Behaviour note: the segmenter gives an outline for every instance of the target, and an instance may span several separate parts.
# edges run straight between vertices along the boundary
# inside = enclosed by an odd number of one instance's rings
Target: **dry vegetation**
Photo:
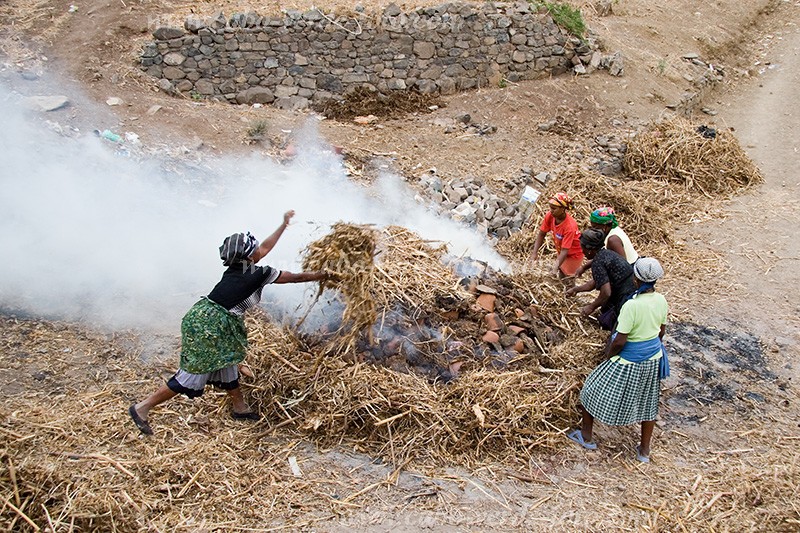
[[[123,407],[154,382],[133,359],[129,338],[109,338],[63,326],[5,319],[4,364],[12,372],[30,372],[31,365],[40,367],[24,396],[6,398],[0,411],[2,509],[0,519],[8,530],[134,531],[170,528],[216,530],[240,524],[301,526],[338,516],[384,487],[396,484],[402,471],[435,472],[452,463],[475,469],[505,464],[513,478],[547,484],[554,480],[530,467],[563,446],[563,432],[573,423],[580,384],[601,353],[604,335],[577,313],[577,301],[566,299],[557,283],[535,271],[507,277],[487,270],[478,281],[497,287],[501,314],[514,316],[512,310],[526,308],[529,337],[522,353],[477,349],[483,315],[468,305],[474,299],[451,268],[442,264],[443,248],[433,248],[403,227],[376,228],[338,224],[328,236],[308,246],[304,268],[332,270],[338,277],[322,286],[341,293],[345,309],[338,328],[310,334],[274,325],[262,311],[247,318],[252,350],[247,361],[257,379],[246,384],[249,396],[269,422],[252,428],[226,420],[226,409],[212,393],[193,404],[173,402],[152,415],[157,435],[150,440],[137,437]],[[691,487],[677,499],[644,476],[630,480],[648,498],[627,503],[649,513],[649,520],[685,529],[723,529],[734,516],[745,529],[788,530],[797,524],[796,493],[800,470],[794,441],[756,429],[741,431],[742,447],[718,452],[703,471],[669,468],[669,478],[692,479]],[[576,217],[584,221],[595,204],[615,205],[626,230],[648,244],[644,247],[669,256],[671,227],[678,215],[698,208],[696,191],[706,167],[703,152],[696,155],[697,171],[683,167],[683,184],[650,178],[629,158],[629,171],[645,177],[641,181],[616,180],[577,170],[552,184],[547,192],[565,189],[577,199]],[[341,446],[390,461],[391,472],[345,497],[339,495],[349,474],[338,468],[322,470],[312,461],[299,476],[293,435],[325,448]],[[430,377],[407,366],[402,372],[368,356],[372,346],[393,339],[383,334],[388,317],[398,313],[427,339],[414,348],[426,362],[452,370],[449,380]],[[75,372],[73,358],[63,356],[61,345],[68,342],[93,362],[77,380],[56,384],[59,377]],[[528,254],[528,237],[520,235],[499,248],[518,264]],[[676,149],[672,143],[662,151],[642,151],[641,167],[650,168]],[[715,190],[734,191],[739,177],[731,176]],[[448,302],[458,313],[447,317],[442,302]],[[319,495],[311,504],[302,495],[304,490]]]
[[[109,336],[71,325],[2,317],[0,351],[6,388],[0,404],[0,528],[10,531],[153,531],[314,530],[317,523],[346,518],[355,511],[379,507],[397,492],[395,509],[422,513],[441,508],[448,517],[478,517],[443,497],[442,483],[494,487],[485,492],[503,513],[519,513],[525,530],[544,527],[544,522],[524,522],[527,513],[546,508],[554,529],[700,531],[795,531],[800,530],[798,437],[783,431],[792,425],[788,392],[779,409],[739,411],[733,406],[717,406],[709,424],[718,431],[701,441],[677,428],[664,430],[657,443],[654,463],[644,468],[631,462],[625,447],[600,460],[568,446],[561,433],[575,421],[576,396],[583,378],[597,360],[605,337],[577,313],[578,301],[565,299],[559,285],[538,271],[505,277],[491,272],[482,280],[499,288],[506,314],[519,307],[537,316],[525,353],[512,354],[500,364],[481,346],[482,316],[469,309],[473,297],[442,259],[443,252],[403,228],[367,228],[342,224],[309,248],[304,268],[333,270],[340,277],[325,287],[340,292],[346,310],[334,328],[313,335],[277,325],[261,312],[247,317],[252,349],[247,360],[256,378],[243,381],[247,396],[266,418],[254,427],[229,420],[223,394],[210,393],[195,402],[177,399],[151,413],[156,436],[141,438],[126,415],[126,406],[156,385],[153,365],[142,363],[139,339],[125,335]],[[706,140],[686,121],[661,122],[629,143],[625,178],[610,178],[575,168],[550,184],[544,195],[563,189],[576,199],[575,218],[583,222],[597,205],[612,205],[640,251],[663,260],[669,274],[662,284],[676,315],[693,299],[674,279],[720,272],[716,257],[692,255],[673,237],[672,226],[688,217],[712,217],[721,199],[760,181],[760,175],[728,131]],[[423,325],[431,341],[416,345],[427,359],[444,368],[461,368],[449,381],[366,361],[370,345],[383,343],[382,330],[398,312],[412,325]],[[528,230],[498,244],[499,251],[517,266],[528,256],[535,233]],[[517,495],[532,502],[522,510],[507,496],[509,478],[526,485]],[[338,116],[377,113],[386,102],[373,102],[377,107],[349,107]],[[331,449],[369,455],[355,465],[332,455]],[[606,439],[626,443],[633,437],[616,428],[605,433]],[[444,300],[460,312],[456,321],[444,316]],[[388,462],[382,470],[369,470],[372,457]],[[610,476],[625,480],[623,488],[607,485]],[[469,468],[474,475],[453,473],[453,466]],[[589,461],[591,468],[577,471],[573,464]],[[413,101],[420,111],[433,103]]]

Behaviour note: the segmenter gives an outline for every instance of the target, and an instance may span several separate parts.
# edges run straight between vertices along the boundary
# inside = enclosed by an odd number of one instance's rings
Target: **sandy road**
[[[767,37],[768,44],[759,65],[761,74],[720,99],[720,113],[716,121],[720,127],[732,127],[740,141],[764,174],[765,183],[747,194],[738,197],[729,202],[727,220],[712,223],[698,231],[698,236],[712,249],[723,254],[730,265],[730,283],[734,284],[729,299],[698,299],[698,316],[709,323],[730,328],[734,324],[745,328],[761,338],[778,355],[775,362],[798,383],[800,374],[800,237],[800,108],[797,97],[800,92],[800,7],[795,5],[786,9],[791,18],[784,19],[785,27]]]

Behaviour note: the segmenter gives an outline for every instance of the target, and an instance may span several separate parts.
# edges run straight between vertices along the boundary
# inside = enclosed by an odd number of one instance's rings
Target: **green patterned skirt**
[[[656,419],[660,395],[659,360],[651,360],[630,364],[622,364],[608,359],[595,368],[587,378],[580,394],[581,405],[595,418],[608,425],[627,425]]]
[[[231,366],[240,362],[246,357],[247,337],[243,318],[231,313],[216,303],[205,297],[192,306],[183,318],[181,327],[182,339],[180,362],[180,369],[193,374],[205,374]]]

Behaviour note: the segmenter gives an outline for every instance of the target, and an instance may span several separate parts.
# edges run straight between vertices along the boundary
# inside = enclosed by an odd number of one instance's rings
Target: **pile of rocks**
[[[434,169],[430,169],[420,176],[420,182],[427,198],[435,204],[440,212],[448,212],[452,219],[473,225],[490,236],[501,239],[521,230],[530,214],[526,204],[515,201],[510,201],[490,191],[478,177],[467,177],[444,182]],[[531,169],[522,169],[518,176],[505,180],[506,198],[520,198],[526,186],[531,185],[541,191],[551,176],[546,173],[532,174]]]

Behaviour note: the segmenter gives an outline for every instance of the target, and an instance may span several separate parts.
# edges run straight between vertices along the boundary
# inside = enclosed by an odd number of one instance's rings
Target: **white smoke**
[[[271,254],[262,262],[283,270],[299,271],[300,253],[310,241],[324,235],[335,221],[405,226],[427,239],[447,242],[452,255],[467,255],[501,269],[508,266],[476,231],[440,217],[422,207],[399,177],[384,176],[375,187],[367,188],[349,181],[339,157],[319,138],[312,122],[298,139],[298,158],[285,166],[263,157],[217,159],[192,169],[164,158],[127,158],[115,153],[111,143],[89,134],[76,138],[63,137],[42,126],[42,117],[24,113],[17,99],[0,89],[0,111],[5,121],[0,133],[0,247],[6,256],[0,267],[0,307],[45,317],[82,321],[113,328],[137,327],[177,332],[180,316],[201,296],[208,293],[223,273],[217,249],[225,235],[248,230],[262,240],[280,224],[284,212],[295,208],[297,215]],[[295,310],[309,285],[269,287],[270,295]],[[181,172],[164,170],[168,166],[186,169]]]

